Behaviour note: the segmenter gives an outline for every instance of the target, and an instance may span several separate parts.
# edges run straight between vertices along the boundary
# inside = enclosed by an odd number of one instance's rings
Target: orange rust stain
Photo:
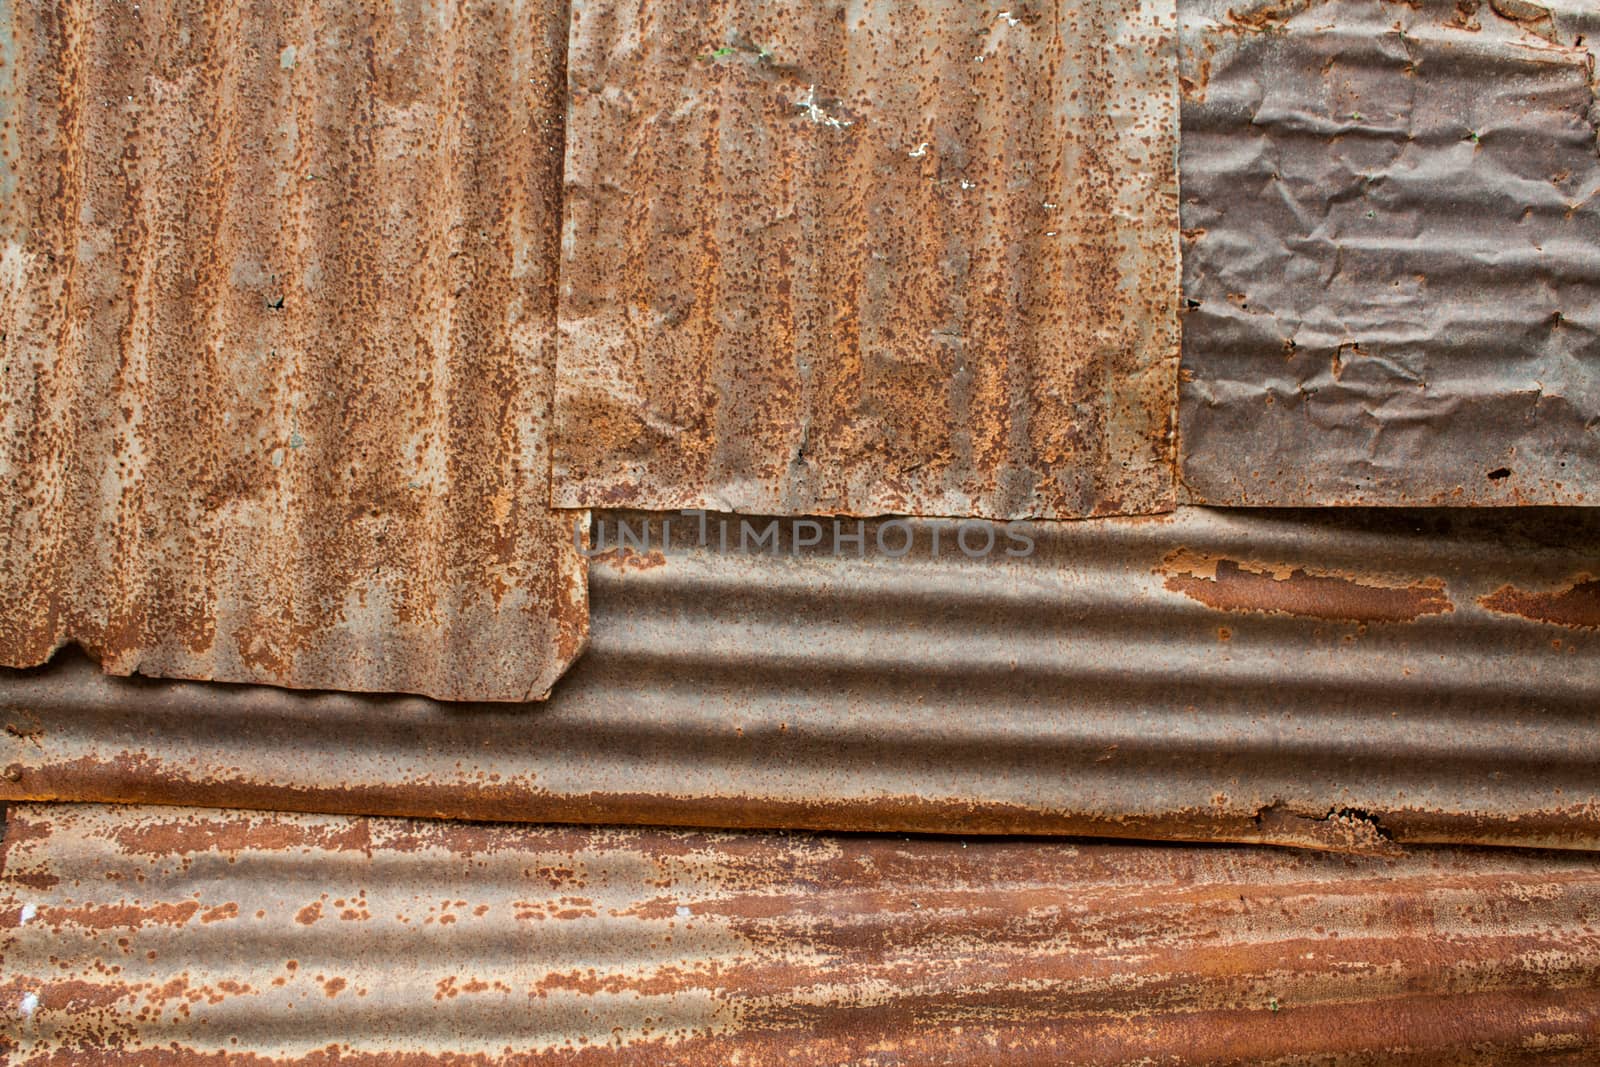
[[[590,566],[604,565],[625,571],[640,571],[654,569],[666,564],[666,556],[662,550],[653,550],[641,553],[630,548],[619,548],[605,551],[590,558]]]
[[[347,983],[345,979],[341,977],[336,977],[326,981],[323,985],[326,995],[330,998],[336,997],[340,991],[346,987]]]
[[[57,876],[41,872],[19,872],[7,874],[7,880],[21,886],[39,891],[49,890],[60,884]]]
[[[202,923],[209,923],[238,916],[239,910],[237,904],[232,902],[207,910],[200,918]]]
[[[1600,629],[1600,580],[1586,573],[1580,575],[1566,588],[1554,591],[1538,592],[1522,590],[1508,584],[1493,593],[1479,598],[1478,605],[1498,614],[1513,615],[1534,621],[1581,629]]]
[[[70,923],[91,929],[136,928],[148,925],[181,926],[195,916],[201,906],[192,900],[177,904],[127,905],[86,905],[74,908],[52,907],[41,910],[41,918],[53,925]]]
[[[1181,550],[1168,555],[1157,573],[1166,574],[1165,587],[1221,611],[1277,613],[1337,621],[1364,622],[1410,622],[1427,615],[1443,614],[1455,610],[1440,579],[1429,579],[1402,585],[1388,585],[1349,576],[1314,574],[1301,567],[1278,567],[1217,559]]]
[[[1300,5],[1294,0],[1283,0],[1283,2],[1271,3],[1252,9],[1247,8],[1242,14],[1230,6],[1226,15],[1228,22],[1253,31],[1264,32],[1278,28],[1292,16]]]
[[[260,819],[163,819],[118,826],[111,836],[125,854],[162,857],[204,852],[229,852],[246,851],[279,852],[294,849],[315,848],[337,852],[353,851],[371,854],[371,828],[364,823],[341,826],[316,825],[268,816]]]
[[[321,918],[322,905],[320,901],[308,905],[299,910],[296,915],[296,921],[303,925],[312,925]]]
[[[131,997],[137,988],[124,983],[104,983],[75,979],[57,979],[50,982],[45,993],[39,997],[41,1007],[48,1008],[61,1016],[82,1015],[93,1010],[117,1007],[125,998]],[[19,978],[12,978],[0,983],[0,996],[7,1005],[15,1004],[29,993],[39,993],[37,983]]]

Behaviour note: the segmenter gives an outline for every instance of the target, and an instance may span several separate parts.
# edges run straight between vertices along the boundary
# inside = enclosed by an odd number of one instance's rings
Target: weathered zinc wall
[[[163,809],[28,806],[12,810],[0,887],[1,1042],[12,1064],[167,1064],[232,1053],[254,1064],[641,1064],[941,1063],[986,1064],[1259,1063],[1388,1064],[1593,1062],[1600,1034],[1600,872],[1588,856],[1430,849],[1396,860],[1254,850],[493,827],[363,818]]]

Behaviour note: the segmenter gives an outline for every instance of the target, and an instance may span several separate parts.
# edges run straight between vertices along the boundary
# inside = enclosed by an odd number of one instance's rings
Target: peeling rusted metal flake
[[[593,564],[593,647],[539,709],[105,678],[80,662],[0,678],[0,800],[108,800],[508,820],[1262,841],[1359,852],[1392,850],[1396,842],[1467,842],[1600,849],[1600,629],[1584,622],[1600,540],[1600,511],[1524,509],[1475,512],[1226,512],[1185,508],[1168,518],[1004,526],[809,520],[789,524],[732,516],[692,520],[602,515],[603,553]],[[615,547],[621,518],[631,523],[628,548]]]
[[[1181,412],[1183,480],[1194,503],[1249,504],[1600,504],[1600,168],[1594,42],[1600,39],[1600,14],[1591,3],[1400,3],[1354,0],[1284,3],[1195,0],[1184,8],[1182,156],[1185,316]]]
[[[1594,856],[1439,849],[1386,860],[1256,850],[513,827],[175,809],[29,806],[14,810],[0,882],[0,1038],[13,1065],[172,1064],[221,1055],[283,1065],[338,1064],[858,1064],[1587,1063],[1600,1053],[1600,867]]]
[[[1177,363],[1176,54],[1173,0],[1022,0],[1007,4],[944,0],[735,0],[573,3],[554,496],[558,506],[700,507],[757,514],[833,513],[1071,517],[1170,510],[1173,503],[1173,420]]]
[[[0,663],[31,666],[76,641],[112,672],[514,700],[541,696],[579,652],[586,634],[586,573],[565,519],[548,512],[546,419],[552,381],[566,16],[552,3],[351,3],[133,4],[78,0],[10,6],[11,52],[5,66],[5,196],[0,273]]]

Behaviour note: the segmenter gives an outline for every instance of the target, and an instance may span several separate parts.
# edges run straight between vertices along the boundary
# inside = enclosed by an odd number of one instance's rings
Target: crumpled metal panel
[[[877,549],[877,533],[898,553],[905,531],[866,524],[864,548],[794,547],[819,531],[789,527],[759,552],[738,553],[742,519],[728,518],[729,553],[720,553],[722,519],[708,518],[704,548],[694,520],[674,520],[670,553],[656,518],[649,549],[609,550],[594,563],[592,648],[538,709],[106,678],[80,663],[0,676],[0,799],[111,800],[512,820],[1242,840],[1372,852],[1420,841],[1600,848],[1600,512],[1521,509],[1480,512],[1241,512],[1183,509],[1171,517],[1037,525],[1034,554],[966,557],[953,522],[932,554],[933,523],[917,523],[915,544],[898,560]],[[617,539],[616,515],[597,522],[608,546]],[[981,523],[964,543],[983,546]]]
[[[1172,428],[1177,366],[1176,53],[1173,0],[868,0],[732,0],[573,2],[554,496],[559,506],[700,507],[757,514],[897,514],[1067,517],[1169,510],[1173,503]]]
[[[1193,501],[1233,505],[1600,503],[1600,168],[1593,44],[1600,39],[1600,15],[1591,3],[1478,2],[1404,4],[1365,0],[1280,3],[1197,0],[1184,6],[1182,175],[1186,312],[1181,403],[1183,476]]]
[[[215,1055],[248,1056],[251,1063],[851,1064],[1592,1063],[1600,1045],[1600,867],[1592,856],[1431,849],[1399,859],[1359,859],[1257,850],[535,828],[193,810],[32,807],[13,809],[0,885],[0,1037],[13,1064],[177,1063]]]
[[[6,142],[0,288],[0,663],[31,666],[76,641],[111,672],[513,700],[542,696],[583,645],[586,616],[585,569],[565,519],[548,512],[546,420],[552,384],[566,15],[550,3],[186,3],[77,1],[11,4],[3,90]]]

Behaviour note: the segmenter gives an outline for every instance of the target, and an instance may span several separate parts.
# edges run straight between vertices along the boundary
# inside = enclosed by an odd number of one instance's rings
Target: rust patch
[[[289,823],[269,817],[203,817],[182,824],[168,819],[144,821],[130,820],[119,822],[111,831],[120,850],[126,854],[157,857],[208,852],[224,853],[263,849],[282,850],[314,848],[323,851],[352,851],[370,854],[371,843],[365,826],[357,824],[332,828]]]
[[[1290,812],[1281,802],[1264,807],[1255,819],[1270,839],[1279,844],[1296,844],[1329,851],[1363,855],[1403,855],[1405,850],[1383,831],[1376,820],[1362,813],[1346,810],[1336,811],[1314,817]]]
[[[1312,0],[1258,0],[1253,3],[1242,3],[1235,7],[1229,7],[1226,12],[1226,19],[1231,25],[1255,32],[1267,32],[1279,29],[1288,19],[1314,5]]]
[[[1520,589],[1512,585],[1504,585],[1494,593],[1478,598],[1479,605],[1497,614],[1512,615],[1533,621],[1580,629],[1600,629],[1600,580],[1588,574],[1581,574],[1567,587],[1559,590],[1539,592]]]
[[[590,566],[607,566],[623,570],[651,570],[666,564],[665,553],[659,550],[641,552],[630,548],[617,548],[604,551],[590,557]]]
[[[1488,0],[1494,12],[1504,18],[1521,23],[1542,23],[1552,39],[1553,37],[1552,14],[1548,6],[1532,3],[1527,0]]]
[[[231,902],[209,909],[199,916],[202,923],[209,923],[238,917],[239,911],[236,903]]]
[[[1283,613],[1303,617],[1352,622],[1410,622],[1424,616],[1449,613],[1455,609],[1441,580],[1433,579],[1401,585],[1388,585],[1341,575],[1309,573],[1306,568],[1242,563],[1233,560],[1206,556],[1179,549],[1166,557],[1159,572],[1166,575],[1165,587],[1218,610],[1233,612]]]
[[[136,929],[148,925],[176,927],[184,925],[200,911],[200,905],[193,900],[184,902],[141,905],[131,904],[108,904],[73,907],[58,906],[41,910],[38,921],[57,926],[74,925],[93,930]]]

